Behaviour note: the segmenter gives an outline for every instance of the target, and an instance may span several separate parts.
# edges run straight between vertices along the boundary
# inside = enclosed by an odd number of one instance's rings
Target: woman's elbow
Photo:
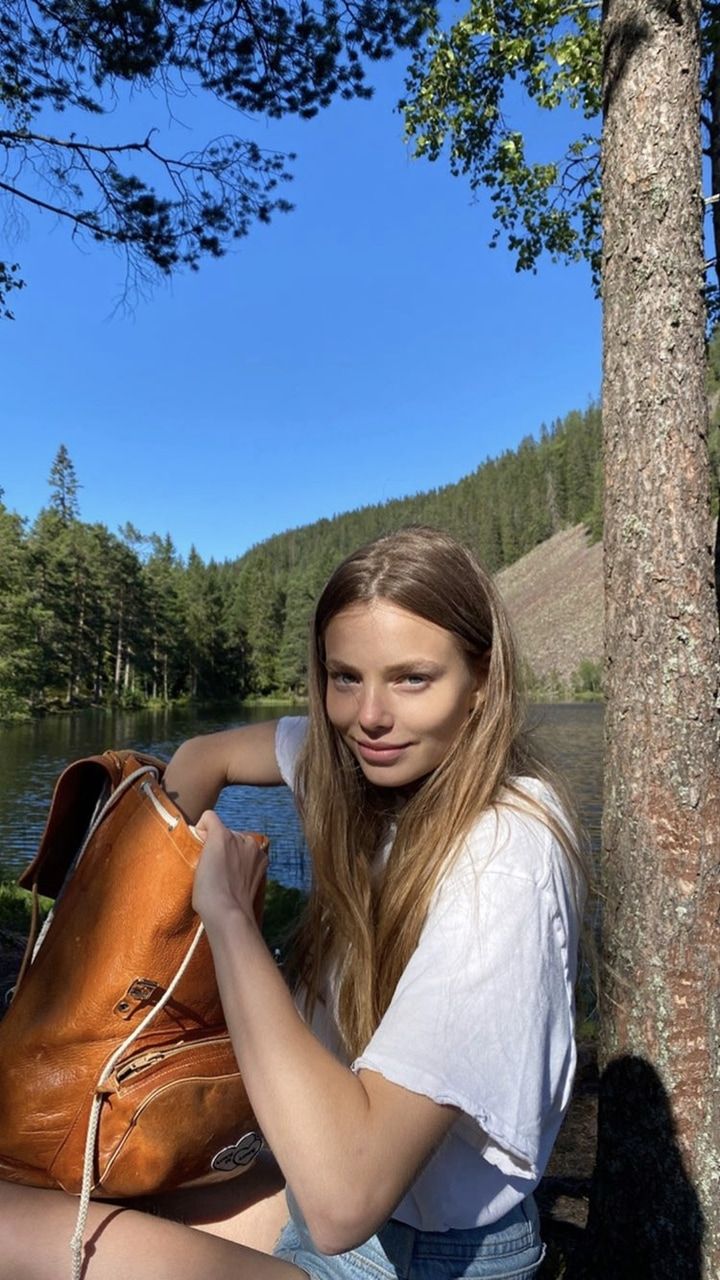
[[[314,1244],[320,1253],[330,1255],[342,1254],[356,1248],[374,1234],[390,1215],[385,1214],[375,1205],[369,1203],[363,1204],[354,1194],[346,1204],[340,1196],[332,1205],[327,1205],[307,1215],[306,1223]]]
[[[176,804],[188,821],[195,823],[205,809],[213,807],[226,780],[226,768],[224,759],[217,750],[212,751],[212,735],[189,738],[178,747],[167,766],[163,779],[163,785],[167,794]]]
[[[362,1244],[373,1232],[364,1230],[351,1222],[337,1220],[331,1217],[317,1221],[308,1227],[313,1243],[318,1252],[324,1255],[336,1255],[346,1253]]]

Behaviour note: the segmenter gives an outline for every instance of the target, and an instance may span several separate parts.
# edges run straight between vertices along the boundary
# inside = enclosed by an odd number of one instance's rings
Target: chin
[[[366,780],[378,788],[400,790],[411,787],[421,782],[427,775],[427,771],[405,770],[395,769],[391,766],[368,766],[367,762],[361,760],[359,763]]]

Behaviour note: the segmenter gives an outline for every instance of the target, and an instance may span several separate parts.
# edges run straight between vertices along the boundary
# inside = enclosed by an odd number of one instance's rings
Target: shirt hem
[[[488,1111],[479,1107],[469,1097],[447,1087],[439,1080],[426,1073],[409,1069],[407,1064],[374,1061],[371,1055],[362,1055],[352,1063],[352,1070],[356,1073],[363,1069],[375,1071],[390,1082],[427,1097],[441,1105],[455,1106],[477,1123],[486,1138],[501,1150],[488,1152],[487,1148],[481,1152],[484,1158],[506,1175],[538,1182],[541,1176],[536,1161],[517,1143],[517,1135],[512,1139],[501,1123]]]

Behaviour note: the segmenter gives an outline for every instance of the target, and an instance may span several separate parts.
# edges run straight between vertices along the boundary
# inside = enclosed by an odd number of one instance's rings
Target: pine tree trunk
[[[75,650],[73,656],[73,671],[72,675],[73,685],[73,696],[78,699],[81,691],[80,682],[80,671],[82,660],[85,629],[85,618],[86,596],[84,589],[81,596],[76,636]]]
[[[97,704],[101,701],[103,693],[103,647],[99,642],[96,656],[94,690],[94,700]]]
[[[159,653],[157,636],[157,632],[154,632],[153,643],[153,660],[152,683],[151,687],[152,691],[151,695],[153,700],[157,699],[158,693],[158,679]]]
[[[704,336],[702,218],[699,124],[699,13],[697,0],[608,0],[604,21],[605,126],[603,139],[605,543],[607,741],[603,863],[604,913],[601,1006],[599,1158],[591,1197],[589,1271],[600,1280],[716,1280],[720,1273],[720,934],[720,799],[718,769],[718,642],[710,512]]]
[[[120,691],[124,643],[123,638],[123,600],[121,595],[119,603],[119,607],[117,623],[117,635],[115,657],[114,680],[114,691],[117,696]]]

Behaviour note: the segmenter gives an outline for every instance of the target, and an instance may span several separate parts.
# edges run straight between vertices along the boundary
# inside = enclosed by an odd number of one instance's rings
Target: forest
[[[409,523],[438,524],[469,544],[493,572],[504,567],[562,528],[585,521],[594,540],[602,536],[601,419],[599,405],[590,405],[523,439],[518,448],[486,461],[456,483],[405,498],[362,508],[276,535],[236,559],[205,563],[193,547],[183,559],[169,534],[142,533],[129,523],[115,533],[102,524],[81,520],[78,477],[67,449],[61,444],[49,474],[50,499],[32,524],[0,501],[0,719],[13,720],[92,705],[144,706],[153,702],[301,698],[305,692],[307,629],[313,602],[332,568],[345,554],[375,536]],[[720,339],[711,343],[710,393],[713,423],[712,455],[717,463],[720,386]]]

